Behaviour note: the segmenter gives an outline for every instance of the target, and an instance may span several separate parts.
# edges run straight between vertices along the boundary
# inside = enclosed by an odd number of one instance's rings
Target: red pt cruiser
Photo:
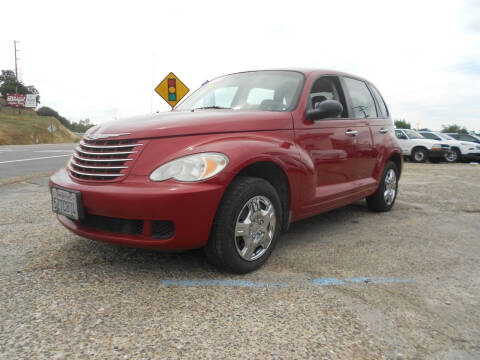
[[[179,250],[203,247],[210,262],[231,272],[244,273],[260,268],[272,252],[281,232],[286,230],[291,222],[324,212],[366,198],[368,207],[375,211],[389,211],[395,202],[399,178],[403,163],[402,152],[395,139],[392,122],[386,105],[378,90],[369,81],[350,74],[319,70],[271,70],[237,73],[221,77],[209,82],[197,90],[170,112],[103,123],[89,130],[76,149],[67,167],[52,175],[50,184],[53,208],[62,224],[74,233],[90,239],[152,249]]]

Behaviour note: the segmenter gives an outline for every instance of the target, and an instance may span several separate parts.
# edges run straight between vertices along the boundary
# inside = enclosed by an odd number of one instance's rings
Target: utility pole
[[[17,54],[19,51],[17,48],[17,44],[19,41],[14,40],[14,46],[15,64],[15,72],[16,82],[15,93],[18,94],[18,58]],[[18,113],[20,114],[21,113],[20,106],[18,109]]]
[[[155,85],[154,84],[154,78],[155,60],[155,54],[152,54],[152,60],[151,82],[151,86],[150,93],[151,91],[150,108],[150,112],[152,115],[153,111],[153,96],[154,90],[153,90]]]
[[[17,53],[20,51],[17,48],[17,43],[19,43],[19,41],[14,40],[14,46],[15,64],[15,73],[17,83],[18,81],[18,58]],[[16,88],[16,93],[18,90],[16,86]]]

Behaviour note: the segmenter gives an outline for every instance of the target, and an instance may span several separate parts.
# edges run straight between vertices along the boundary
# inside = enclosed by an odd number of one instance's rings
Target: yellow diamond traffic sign
[[[176,76],[176,75],[171,72],[156,86],[155,90],[172,108],[190,91]]]

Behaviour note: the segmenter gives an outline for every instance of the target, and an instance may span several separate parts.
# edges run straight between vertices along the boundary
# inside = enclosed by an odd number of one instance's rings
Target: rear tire
[[[282,208],[279,195],[273,186],[265,180],[260,178],[242,176],[234,180],[227,190],[218,209],[212,228],[210,238],[205,248],[205,252],[208,259],[212,264],[229,272],[241,274],[253,271],[261,267],[266,261],[274,249],[280,233],[282,221]]]
[[[388,161],[386,165],[379,185],[376,192],[372,195],[366,198],[368,208],[372,211],[378,212],[382,212],[389,211],[393,206],[395,202],[398,191],[398,186],[399,172],[397,167],[394,162]]]
[[[415,148],[412,153],[411,158],[412,161],[419,163],[423,163],[427,161],[428,157],[428,155],[425,149],[421,148]]]

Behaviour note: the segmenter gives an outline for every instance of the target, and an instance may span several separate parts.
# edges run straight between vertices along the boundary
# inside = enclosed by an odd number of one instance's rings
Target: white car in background
[[[426,138],[429,139],[445,142],[449,145],[451,149],[449,153],[444,158],[449,162],[455,162],[465,160],[480,160],[480,145],[470,141],[458,140],[454,138],[447,134],[435,131],[419,131],[420,134]]]
[[[465,134],[451,133],[446,134],[458,140],[462,141],[466,141],[475,143],[478,145],[480,145],[480,138],[478,135],[470,134]]]
[[[414,130],[408,129],[395,129],[395,134],[405,157],[409,157],[412,161],[422,163],[428,160],[433,163],[437,163],[444,159],[446,155],[450,152],[450,146],[445,142],[441,143],[435,140],[427,139]]]

